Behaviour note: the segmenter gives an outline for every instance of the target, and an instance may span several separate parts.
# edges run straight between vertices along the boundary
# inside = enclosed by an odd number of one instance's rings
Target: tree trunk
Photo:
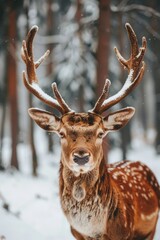
[[[126,125],[124,129],[123,127],[120,132],[121,140],[122,157],[122,161],[123,160],[127,159],[127,149],[129,142],[130,144],[131,138],[130,127],[130,123]],[[122,15],[123,14],[119,13],[118,21],[119,23],[118,30],[119,28],[118,34],[119,44],[119,48],[120,52],[122,55],[122,56],[126,55],[124,53],[124,48],[125,44],[124,42],[124,38],[123,34],[124,34],[122,22]],[[120,75],[119,80],[123,86],[124,83],[125,76],[125,74],[126,76],[124,68],[120,65]],[[124,108],[128,105],[127,103],[127,99],[125,99],[120,103],[122,108]]]
[[[104,84],[105,80],[108,76],[108,67],[109,53],[109,49],[110,43],[109,45],[110,35],[110,0],[100,0],[99,3],[99,8],[100,12],[98,24],[98,39],[97,58],[97,93],[98,97],[99,97],[102,91]],[[103,145],[104,154],[107,161],[107,151],[108,153],[107,145],[107,141],[105,138]]]
[[[81,18],[82,14],[83,16],[82,9],[82,4],[81,0],[77,0],[77,9],[75,17],[75,19],[78,25],[78,29],[77,34],[78,35],[81,47],[82,49],[84,46],[84,45],[82,37],[82,33]],[[80,112],[84,112],[84,103],[85,105],[84,98],[84,83],[85,85],[84,81],[82,81],[79,88],[78,96],[79,110]],[[84,76],[79,76],[80,80],[81,78],[85,79],[85,70],[83,71],[83,75]]]
[[[2,155],[3,147],[4,132],[5,126],[6,110],[6,101],[4,101],[2,105],[2,114],[0,128],[0,170],[4,170]]]
[[[7,104],[6,100],[6,96],[2,104],[2,114],[0,128],[1,128],[0,131],[0,170],[4,170],[2,155],[3,150],[3,146],[4,132],[5,127],[6,111],[7,106],[6,102]],[[4,89],[6,95],[7,95],[7,91]]]
[[[0,95],[2,107],[2,112],[0,120],[1,120],[0,127],[0,170],[4,170],[3,157],[3,141],[5,133],[6,114],[7,110],[7,102],[8,94],[7,90],[8,86],[7,71],[8,71],[7,64],[7,49],[4,53],[4,57],[5,67],[3,80],[4,82],[3,86],[2,86]],[[5,32],[5,36],[7,34],[9,34]]]
[[[17,96],[17,79],[16,70],[17,66],[16,65],[16,32],[16,11],[13,9],[11,9],[11,2],[13,1],[9,1],[9,6],[8,22],[9,20],[8,29],[8,37],[9,41],[8,50],[7,62],[8,66],[8,88],[9,96],[10,112],[11,132],[12,145],[11,162],[11,166],[15,167],[15,168],[19,169],[17,155],[18,132],[18,115]]]
[[[155,81],[155,87],[156,105],[156,116],[155,120],[156,132],[157,133],[156,137],[155,146],[157,153],[158,154],[160,154],[160,129],[159,125],[160,121],[160,78],[159,80],[160,73],[159,64],[160,60],[159,47],[159,40],[155,37],[154,41],[151,41],[151,45],[155,55],[156,55],[156,59],[157,58],[155,62],[153,62],[152,69],[153,78]],[[159,24],[158,19],[153,18],[151,24],[154,31],[159,32]],[[157,0],[152,2],[151,7],[152,7],[158,11],[160,11],[159,1]]]
[[[48,9],[47,13],[48,11],[47,18],[47,35],[52,35],[53,33],[53,17],[52,2],[53,2],[52,0],[48,0]],[[53,67],[51,55],[48,58],[49,61],[47,65],[47,76],[51,76],[53,71]],[[53,134],[47,134],[48,140],[48,148],[49,152],[53,152],[54,148],[53,150]],[[47,47],[51,52],[52,54],[53,48],[53,44],[48,44]]]
[[[108,66],[109,54],[109,50],[110,42],[109,44],[110,36],[110,0],[100,0],[99,3],[99,8],[100,12],[98,24],[98,39],[97,58],[97,94],[98,96],[101,94],[104,84],[105,80],[108,76]]]
[[[38,161],[36,149],[34,139],[34,124],[31,118],[29,118],[29,140],[31,149],[32,157],[32,172],[33,176],[37,176]],[[26,36],[29,30],[29,23],[28,14],[30,2],[30,0],[25,0],[24,7],[26,17],[27,21],[26,30]],[[33,105],[32,96],[33,95],[29,93],[28,95],[28,99],[29,107],[32,107]]]
[[[29,128],[30,142],[32,157],[32,174],[33,176],[37,176],[37,171],[38,165],[37,154],[34,141],[34,124],[32,119],[30,119],[29,124]],[[32,99],[32,95],[30,93],[28,96],[29,100],[28,98],[29,102],[29,106],[33,106],[32,103],[33,103]]]

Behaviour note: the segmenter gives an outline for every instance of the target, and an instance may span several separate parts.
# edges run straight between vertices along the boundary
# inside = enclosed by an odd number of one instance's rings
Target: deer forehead
[[[95,114],[85,113],[73,113],[71,114],[67,114],[63,116],[61,120],[62,124],[62,129],[64,129],[69,133],[80,133],[78,132],[85,133],[92,133],[96,131],[103,126],[103,120],[101,116]]]

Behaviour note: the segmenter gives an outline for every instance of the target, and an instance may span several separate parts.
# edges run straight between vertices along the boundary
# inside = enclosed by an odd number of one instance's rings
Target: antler
[[[143,59],[146,48],[147,43],[145,37],[142,38],[142,47],[140,47],[139,49],[136,35],[134,31],[129,23],[126,23],[126,27],[128,35],[130,40],[131,46],[131,55],[129,59],[129,60],[124,59],[121,55],[118,49],[115,46],[115,52],[118,60],[122,65],[123,67],[128,69],[129,73],[129,74],[123,86],[119,92],[112,96],[107,99],[106,99],[108,94],[110,83],[108,79],[106,80],[102,94],[96,103],[94,107],[90,112],[98,113],[100,114],[122,100],[124,98],[139,84],[143,77],[145,68],[145,63],[141,60]]]
[[[52,89],[55,95],[56,99],[53,98],[44,92],[39,86],[39,82],[37,77],[36,70],[39,66],[46,58],[49,55],[50,51],[48,50],[45,52],[43,56],[39,58],[40,59],[35,62],[34,63],[33,50],[33,40],[38,30],[38,26],[33,26],[29,32],[27,36],[27,40],[22,42],[22,45],[21,56],[26,65],[27,77],[25,71],[23,71],[23,81],[26,88],[38,98],[44,102],[48,105],[56,109],[62,113],[63,114],[67,113],[68,112],[72,112],[72,111],[63,99],[59,91],[58,90],[56,83],[52,83]]]

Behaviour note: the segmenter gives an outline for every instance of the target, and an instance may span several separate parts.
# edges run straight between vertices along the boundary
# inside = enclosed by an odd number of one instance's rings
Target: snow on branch
[[[128,12],[132,11],[137,10],[141,11],[144,15],[148,15],[149,12],[151,15],[152,16],[153,15],[159,18],[160,18],[160,12],[159,12],[152,8],[144,5],[136,4],[130,4],[132,5],[127,5],[122,7],[118,7],[113,5],[111,5],[111,11],[114,12]]]

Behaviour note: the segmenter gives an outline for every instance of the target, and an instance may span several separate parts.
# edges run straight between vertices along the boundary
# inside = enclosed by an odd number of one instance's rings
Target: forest
[[[160,72],[160,4],[158,0],[151,1],[147,0],[52,0],[0,0],[0,7],[1,11],[0,18],[0,154],[0,232],[1,239],[12,240],[26,239],[43,240],[59,239],[57,240],[73,239],[70,234],[68,226],[63,217],[60,209],[58,197],[58,172],[60,153],[60,145],[58,137],[51,133],[47,133],[38,127],[28,115],[28,107],[38,107],[50,111],[55,111],[28,92],[22,81],[22,71],[26,69],[21,56],[22,41],[26,38],[28,32],[32,26],[37,25],[39,29],[34,40],[34,52],[35,60],[39,59],[46,50],[50,49],[50,54],[37,70],[37,74],[40,86],[48,95],[53,96],[51,85],[54,81],[68,105],[77,112],[84,112],[92,108],[101,93],[106,79],[111,80],[110,95],[114,94],[121,89],[127,77],[128,73],[117,60],[114,49],[115,45],[125,59],[129,59],[131,48],[125,27],[125,23],[130,23],[136,33],[138,40],[138,45],[142,46],[142,37],[145,36],[147,40],[147,50],[144,57],[146,67],[142,82],[120,103],[113,107],[113,111],[128,106],[136,107],[136,114],[127,126],[118,132],[107,135],[104,141],[104,150],[106,154],[106,162],[127,159],[144,161],[153,167],[153,170],[158,177],[160,161]],[[160,223],[158,228],[155,240],[160,240]]]

